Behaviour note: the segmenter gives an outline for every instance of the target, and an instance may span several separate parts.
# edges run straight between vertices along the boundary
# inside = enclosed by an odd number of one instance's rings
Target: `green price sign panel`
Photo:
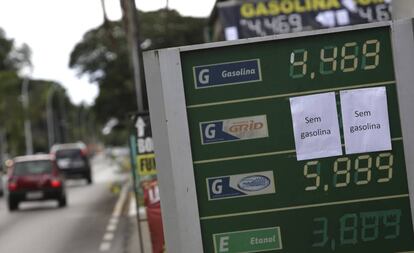
[[[303,34],[299,36],[276,37],[256,40],[252,42],[226,43],[205,47],[180,49],[178,53],[181,72],[179,76],[185,99],[185,111],[191,158],[191,167],[195,189],[198,220],[204,252],[318,252],[405,252],[414,250],[414,239],[406,160],[402,130],[393,55],[392,26],[387,23]],[[313,159],[299,159],[297,155],[290,98],[332,92],[338,114],[339,129],[339,150],[343,155],[328,156],[323,154]],[[346,151],[345,130],[341,113],[341,91],[369,88],[385,89],[387,115],[381,115],[389,125],[389,148],[359,153]],[[351,127],[351,132],[375,131],[376,124],[368,120],[366,124]],[[302,135],[302,140],[327,133],[324,129]],[[356,112],[355,117],[370,117],[372,112]],[[315,117],[307,119],[307,123],[319,122],[324,118]],[[369,140],[370,148],[377,146]],[[321,105],[327,101],[318,101]]]

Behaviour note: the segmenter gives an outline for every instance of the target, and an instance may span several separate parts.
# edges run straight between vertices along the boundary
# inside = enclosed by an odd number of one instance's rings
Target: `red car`
[[[13,211],[17,209],[20,202],[25,201],[54,200],[57,200],[59,207],[63,207],[67,205],[66,191],[65,190],[64,179],[57,166],[54,156],[50,155],[31,155],[25,156],[16,157],[10,172],[8,182],[8,202],[9,210]]]

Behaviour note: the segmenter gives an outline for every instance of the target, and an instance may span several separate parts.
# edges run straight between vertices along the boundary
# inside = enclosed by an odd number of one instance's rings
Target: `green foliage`
[[[11,39],[6,38],[4,30],[0,28],[0,71],[16,71],[20,70],[23,66],[31,66],[30,58],[31,56],[31,51],[28,45],[24,44],[19,48],[15,48],[14,41]]]
[[[155,49],[180,46],[202,43],[204,42],[203,31],[206,20],[202,18],[184,17],[180,16],[179,13],[174,10],[168,10],[162,9],[157,11],[144,13],[139,12],[139,20],[140,22],[139,29],[141,37],[144,40],[148,38],[152,41],[152,45],[149,49]]]
[[[97,118],[101,125],[105,124],[108,119],[112,117],[118,118],[121,122],[120,126],[114,130],[115,136],[119,137],[129,124],[127,114],[136,111],[136,96],[131,67],[126,35],[124,27],[125,21],[120,21],[116,22],[107,22],[95,29],[91,30],[85,34],[81,42],[76,45],[71,54],[70,59],[69,66],[77,70],[80,75],[87,75],[91,81],[97,82],[99,86],[99,94],[95,102],[93,109]],[[144,41],[151,42],[147,50],[193,44],[203,42],[203,30],[205,19],[186,17],[182,17],[175,10],[162,10],[151,12],[138,12],[140,43]],[[108,140],[113,144],[113,138],[107,137]]]
[[[83,136],[85,141],[88,136],[93,136],[92,126],[83,131],[80,128],[92,125],[93,116],[91,116],[89,108],[82,108],[82,113],[78,114],[78,108],[71,104],[65,90],[57,83],[45,80],[37,80],[29,79],[29,87],[28,91],[29,97],[29,107],[27,114],[31,122],[34,152],[49,152],[47,117],[47,108],[48,98],[50,94],[51,107],[53,111],[53,122],[56,142],[63,142],[80,140]],[[9,153],[12,156],[25,154],[25,149],[24,122],[25,114],[23,109],[21,96],[23,80],[19,77],[18,72],[27,66],[31,66],[30,58],[31,54],[30,48],[26,45],[16,48],[13,40],[6,38],[2,29],[0,27],[0,135],[4,138],[0,138],[0,159],[2,151]],[[79,115],[84,115],[85,122],[79,122],[80,118]]]
[[[16,70],[14,66],[10,60],[10,54],[13,48],[13,40],[7,39],[3,30],[0,27],[0,71],[12,70]]]
[[[20,92],[19,86],[21,81],[17,76],[16,72],[12,71],[0,71],[0,130],[4,131],[6,135],[5,137],[9,140],[8,146],[11,152],[15,154],[24,148],[23,131],[23,113],[21,103],[19,100]]]

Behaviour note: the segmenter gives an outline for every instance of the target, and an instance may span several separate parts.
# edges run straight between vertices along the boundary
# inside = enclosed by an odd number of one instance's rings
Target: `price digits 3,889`
[[[314,226],[313,235],[313,242],[312,247],[321,247],[330,246],[331,250],[335,250],[337,246],[351,245],[355,245],[362,242],[369,242],[381,239],[389,240],[396,239],[400,234],[400,224],[402,213],[400,209],[394,209],[390,210],[385,210],[368,212],[354,213],[349,213],[345,214],[338,220],[333,220],[329,221],[327,217],[318,217],[313,219]],[[336,222],[335,224],[339,225],[338,231],[329,231],[330,226],[328,222]]]
[[[356,71],[360,66],[360,70],[372,70],[378,67],[380,60],[380,48],[381,44],[379,40],[373,39],[364,42],[362,46],[362,55],[360,55],[360,45],[356,42],[346,42],[340,49],[336,46],[324,46],[319,53],[319,73],[323,75],[327,75],[335,73],[338,69],[344,73]],[[290,69],[289,74],[291,78],[295,79],[302,78],[310,72],[308,66],[309,54],[307,49],[294,49],[290,55]]]
[[[379,172],[378,178],[376,178],[376,183],[387,183],[393,178],[393,170],[394,156],[390,153],[381,153],[374,159],[369,155],[364,155],[358,156],[353,162],[350,158],[346,157],[337,158],[333,165],[333,170],[332,183],[335,188],[339,188],[348,186],[352,180],[355,185],[368,185],[372,180],[372,173],[373,167]],[[317,160],[307,162],[304,166],[303,173],[305,178],[309,179],[310,184],[305,187],[305,191],[313,191],[319,189],[321,184],[321,163]]]

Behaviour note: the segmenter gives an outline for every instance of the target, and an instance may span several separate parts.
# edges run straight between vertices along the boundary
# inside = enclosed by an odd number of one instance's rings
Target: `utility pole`
[[[28,94],[29,84],[29,79],[28,77],[24,77],[22,84],[22,88],[21,92],[22,102],[24,114],[24,127],[25,137],[26,155],[30,155],[33,154],[33,143],[32,138],[31,125],[29,109],[29,98]]]
[[[61,135],[61,142],[63,143],[68,141],[68,129],[67,116],[66,105],[66,101],[64,101],[64,97],[63,95],[58,93],[59,95],[59,104],[60,110],[61,119],[60,117]]]
[[[106,11],[105,0],[101,0],[101,5],[103,12],[104,19],[104,23],[108,22],[108,19]]]
[[[53,114],[54,114],[53,109],[53,95],[55,91],[55,87],[54,85],[50,88],[49,89],[47,95],[47,119],[48,137],[48,141],[49,149],[51,148],[55,141],[54,117]]]
[[[138,23],[137,9],[135,4],[135,0],[120,0],[123,13],[123,17],[125,25],[125,29],[127,36],[129,50],[131,58],[136,95],[137,105],[137,109],[138,113],[142,113],[144,110],[144,102],[143,85],[140,78],[144,76],[144,72],[142,66],[142,61],[140,49],[139,36],[139,32],[137,27]],[[138,177],[134,174],[136,165],[135,164],[133,171],[133,180],[134,184],[133,188],[135,193],[136,200],[137,216],[138,232],[138,236],[140,248],[140,252],[144,252],[142,233],[141,226],[141,220],[139,210],[140,208],[138,198],[138,192],[136,188],[136,182],[140,181]],[[130,149],[133,155],[137,154],[135,138],[130,137]]]
[[[134,81],[136,93],[137,105],[138,112],[144,112],[144,101],[143,86],[141,81],[141,77],[143,76],[142,64],[139,39],[139,32],[137,26],[138,23],[137,10],[134,0],[121,0],[121,4],[123,11],[123,15],[125,19],[126,23],[126,29],[128,41],[128,45],[130,49],[130,53],[132,62]]]

